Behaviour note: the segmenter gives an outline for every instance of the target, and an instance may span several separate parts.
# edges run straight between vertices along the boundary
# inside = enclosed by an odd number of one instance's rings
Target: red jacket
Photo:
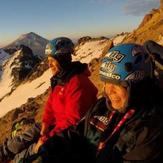
[[[48,126],[54,125],[55,126],[50,133],[50,136],[52,136],[56,133],[58,133],[69,127],[69,126],[76,125],[79,121],[85,114],[91,106],[93,104],[94,104],[97,99],[96,97],[97,93],[97,89],[89,79],[87,74],[83,72],[84,73],[77,74],[72,77],[71,78],[68,82],[63,85],[56,85],[50,95],[47,102],[43,116],[43,123],[44,123]]]

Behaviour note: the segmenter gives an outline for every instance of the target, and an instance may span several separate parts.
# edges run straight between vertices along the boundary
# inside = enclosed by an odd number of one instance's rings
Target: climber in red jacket
[[[73,52],[74,45],[70,39],[64,37],[60,37],[52,40],[47,44],[45,52],[47,54],[49,66],[51,69],[53,76],[51,79],[51,84],[52,90],[49,96],[44,112],[42,120],[41,141],[46,141],[50,137],[51,137],[55,134],[60,132],[69,127],[73,125],[76,125],[79,121],[85,114],[92,104],[94,104],[96,100],[97,90],[93,84],[88,77],[90,74],[88,70],[87,64],[83,64],[79,62],[72,62],[72,58],[71,55]]]

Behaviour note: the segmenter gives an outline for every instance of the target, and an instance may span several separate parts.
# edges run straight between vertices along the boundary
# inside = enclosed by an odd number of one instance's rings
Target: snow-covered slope
[[[28,82],[24,84],[19,85],[16,89],[11,95],[5,97],[0,103],[0,117],[1,117],[7,113],[9,111],[17,107],[18,107],[27,102],[28,98],[35,97],[43,93],[48,89],[50,85],[50,84],[49,80],[50,82],[51,72],[49,68],[47,71],[45,71],[43,75],[35,80],[31,81],[33,82]],[[1,85],[0,87],[1,89]]]
[[[123,33],[125,34],[121,34],[112,38],[114,46],[115,45],[116,45],[122,42],[124,39],[125,38],[130,34],[126,33]]]
[[[7,60],[5,64],[2,68],[2,74],[0,82],[0,99],[10,92],[12,88],[12,83],[13,77],[11,76],[12,68],[12,64],[17,56],[19,55],[20,51],[17,51],[8,61]]]
[[[82,43],[78,45],[75,49],[76,53],[75,51],[75,56],[73,56],[73,60],[75,61],[78,60],[81,62],[85,63],[89,63],[92,59],[101,57],[102,53],[103,55],[103,51],[108,45],[109,41],[107,39],[103,39],[101,40],[94,40],[88,41],[83,44]]]

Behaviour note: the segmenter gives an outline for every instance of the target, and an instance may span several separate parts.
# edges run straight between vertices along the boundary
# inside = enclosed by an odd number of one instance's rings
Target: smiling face
[[[108,98],[111,102],[112,107],[116,110],[120,112],[123,112],[124,110],[125,105],[128,100],[128,94],[127,89],[120,85],[118,85],[110,83],[105,83],[105,93]]]
[[[48,62],[49,68],[51,68],[52,73],[54,76],[60,72],[60,66],[57,60],[52,57],[48,56]]]

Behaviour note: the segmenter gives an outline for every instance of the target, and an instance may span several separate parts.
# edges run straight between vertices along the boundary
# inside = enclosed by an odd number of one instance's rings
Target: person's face
[[[104,90],[105,88],[105,93],[108,98],[111,102],[111,104],[114,109],[120,111],[118,112],[123,112],[123,107],[124,109],[125,104],[128,100],[128,94],[127,89],[120,85],[118,85],[110,83],[105,83]]]
[[[60,66],[58,62],[57,63],[57,59],[56,61],[53,57],[48,56],[48,62],[49,68],[51,68],[52,73],[54,76],[58,73],[60,72]]]

